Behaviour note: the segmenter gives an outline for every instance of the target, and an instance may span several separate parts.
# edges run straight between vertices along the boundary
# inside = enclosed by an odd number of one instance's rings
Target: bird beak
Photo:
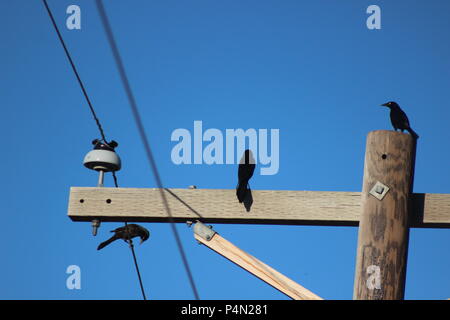
[[[386,106],[387,108],[388,104],[389,103],[383,103],[385,104],[381,104],[381,106]]]
[[[140,244],[142,244],[144,241],[142,237],[140,240]]]

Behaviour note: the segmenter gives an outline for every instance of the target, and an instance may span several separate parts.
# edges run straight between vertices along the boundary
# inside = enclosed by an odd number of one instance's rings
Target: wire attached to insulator
[[[157,185],[160,191],[161,197],[170,222],[171,228],[175,238],[190,284],[193,292],[196,299],[199,300],[199,296],[187,258],[183,248],[183,246],[174,222],[159,172],[148,140],[145,131],[139,112],[136,101],[132,92],[131,88],[114,36],[107,16],[103,4],[101,0],[96,0],[96,3],[105,32],[112,51],[113,56],[125,91],[129,102],[129,105],[133,114],[135,122],[151,168],[153,172]]]

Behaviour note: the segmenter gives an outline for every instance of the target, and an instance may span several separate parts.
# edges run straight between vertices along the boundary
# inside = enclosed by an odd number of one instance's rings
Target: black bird
[[[247,149],[241,159],[239,164],[238,171],[238,184],[236,190],[236,194],[238,199],[241,204],[246,197],[249,190],[248,183],[250,179],[253,175],[255,168],[255,160],[253,156],[251,151]]]
[[[406,129],[415,139],[419,138],[418,134],[410,127],[410,124],[407,116],[405,113],[396,102],[392,101],[386,103],[381,105],[390,108],[390,117],[392,125],[396,131],[400,129],[402,133]]]
[[[116,229],[111,231],[115,233],[111,238],[99,244],[97,251],[103,248],[114,241],[120,239],[122,239],[127,242],[132,239],[139,236],[141,240],[140,242],[141,244],[148,239],[150,234],[148,230],[140,225],[134,224],[127,224],[126,226],[120,227]]]

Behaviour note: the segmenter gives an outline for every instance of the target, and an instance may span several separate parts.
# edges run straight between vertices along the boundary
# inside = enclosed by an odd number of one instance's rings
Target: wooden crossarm
[[[213,223],[234,223],[308,225],[357,226],[361,212],[361,192],[292,191],[278,190],[252,190],[253,203],[248,213],[244,205],[237,201],[234,189],[164,189],[175,221],[180,222],[199,219],[204,222]],[[71,187],[68,214],[73,221],[91,221],[94,217],[104,221],[169,222],[167,215],[163,206],[159,189],[153,188],[107,188]],[[450,194],[422,194],[412,195],[411,227],[435,227],[450,228]]]

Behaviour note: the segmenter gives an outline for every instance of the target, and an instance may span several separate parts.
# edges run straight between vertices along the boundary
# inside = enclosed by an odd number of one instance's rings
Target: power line
[[[143,298],[143,300],[147,300],[143,284],[140,272],[139,267],[136,256],[132,239],[129,239],[128,242],[130,249],[132,253],[134,263],[137,274],[140,287]],[[119,187],[117,177],[114,171],[112,171],[112,174],[114,182],[115,187],[117,188]],[[125,226],[129,225],[128,224],[125,220]]]
[[[132,253],[133,259],[135,266],[141,291],[143,298],[143,300],[147,300],[143,284],[136,256],[132,239],[129,239],[128,242],[130,248]],[[128,225],[126,221],[125,224],[126,227]]]
[[[99,120],[93,107],[86,90],[73,61],[60,32],[58,28],[52,13],[50,9],[46,0],[42,0],[45,6],[52,23],[60,41],[64,49],[66,55],[68,59],[76,77],[81,88],[84,96],[88,104],[90,110],[100,132],[103,141],[106,143],[106,140],[104,132]]]
[[[100,133],[103,141],[107,143],[105,135],[103,129],[94,109],[91,102],[84,85],[81,79],[73,61],[61,34],[51,11],[46,0],[43,0],[44,6],[45,6],[52,23],[65,52],[68,59],[76,77],[81,88],[93,117],[96,123]],[[140,273],[138,263],[136,257],[132,240],[130,239],[128,242],[131,250],[141,290],[144,300],[146,300],[146,297]],[[112,171],[112,174],[116,188],[118,188],[118,184],[117,177],[114,171]],[[127,226],[127,222],[125,222],[125,226]]]
[[[162,181],[158,171],[142,121],[138,110],[137,105],[128,80],[123,63],[112,32],[103,4],[101,0],[96,0],[96,3],[107,37],[109,43],[128,99],[144,148],[151,168],[161,195],[164,206],[169,218],[171,227],[184,265],[189,279],[192,290],[196,299],[199,300],[199,296],[196,287],[187,259],[179,236],[173,219],[163,187]]]

